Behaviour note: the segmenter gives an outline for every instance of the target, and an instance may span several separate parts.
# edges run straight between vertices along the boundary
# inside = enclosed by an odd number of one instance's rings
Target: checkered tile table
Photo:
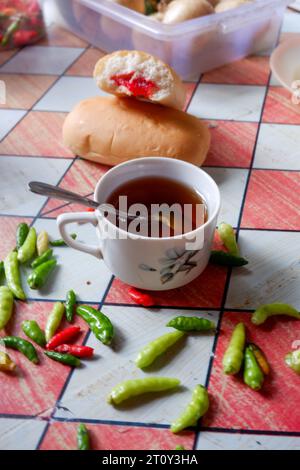
[[[223,200],[220,220],[227,220],[236,228],[242,252],[250,261],[249,266],[231,271],[223,267],[209,266],[202,275],[188,286],[174,291],[153,294],[158,307],[150,310],[134,305],[121,282],[113,277],[102,262],[68,248],[57,249],[60,267],[47,289],[40,292],[27,291],[28,302],[17,302],[17,312],[5,333],[19,334],[21,321],[35,318],[43,328],[54,300],[64,300],[66,291],[73,287],[81,301],[100,308],[111,317],[117,328],[116,341],[113,348],[105,347],[94,339],[80,319],[75,320],[84,330],[80,340],[96,349],[96,358],[86,362],[81,369],[74,371],[41,355],[41,364],[37,367],[12,350],[11,355],[19,366],[16,375],[0,374],[0,449],[76,449],[76,427],[78,422],[85,422],[90,430],[94,449],[174,449],[179,443],[190,449],[300,449],[300,379],[284,365],[283,358],[294,340],[300,339],[300,325],[293,320],[269,321],[266,327],[254,328],[249,321],[251,312],[260,303],[286,301],[300,308],[299,286],[300,276],[300,216],[299,212],[300,154],[300,106],[292,105],[289,95],[270,74],[268,57],[251,57],[201,76],[197,82],[187,83],[187,111],[206,120],[212,132],[212,146],[204,168],[219,185]],[[61,142],[61,129],[64,118],[78,100],[100,93],[91,77],[93,65],[102,52],[53,24],[49,29],[48,39],[33,47],[0,54],[0,77],[7,85],[7,105],[0,108],[0,212],[0,259],[14,246],[16,226],[22,221],[32,224],[37,230],[46,229],[52,237],[58,236],[55,220],[58,214],[84,208],[29,194],[26,189],[28,180],[42,180],[90,196],[97,181],[107,171],[106,167],[73,157]],[[176,351],[160,360],[150,372],[180,378],[185,386],[181,391],[152,400],[143,399],[117,410],[106,404],[105,395],[120,380],[144,375],[134,367],[133,360],[141,346],[161,334],[168,319],[183,313],[187,315],[201,314],[215,320],[220,328],[215,336],[190,337]],[[261,393],[253,392],[236,379],[221,374],[221,359],[233,325],[242,320],[247,324],[250,338],[261,345],[270,360],[272,371]],[[198,383],[207,384],[211,398],[211,409],[198,426],[175,437],[167,428],[189,398],[191,388]],[[300,15],[288,13],[285,19],[281,41],[300,32]],[[88,226],[78,226],[76,231],[81,239],[92,242],[94,235]]]

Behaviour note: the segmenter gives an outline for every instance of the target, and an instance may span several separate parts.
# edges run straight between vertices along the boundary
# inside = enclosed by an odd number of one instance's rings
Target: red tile
[[[251,123],[224,121],[207,121],[211,134],[211,146],[206,160],[204,165],[210,166],[233,167],[238,167],[249,168],[251,161],[258,127],[258,123]]]
[[[227,275],[227,269],[223,267],[209,264],[202,274],[193,281],[184,287],[165,291],[153,291],[151,293],[157,306],[184,307],[191,307],[220,308]],[[118,279],[114,279],[112,285],[106,298],[106,302],[111,303],[117,303],[134,304],[131,298],[128,294],[128,286]],[[220,249],[223,247],[217,237],[214,244],[214,249]]]
[[[197,85],[198,84],[194,83],[185,82],[184,85],[186,89],[186,100],[185,102],[184,109],[185,111],[188,107],[195,89]]]
[[[6,86],[6,105],[0,105],[0,108],[7,108],[30,109],[41,97],[49,88],[53,84],[57,77],[56,76],[38,75],[30,75],[4,74],[0,74],[0,80],[4,81]]]
[[[100,178],[108,171],[109,167],[85,160],[81,159],[78,159],[67,172],[59,186],[63,188],[77,193],[83,195],[85,195],[93,193],[96,185]],[[42,211],[44,213],[62,206],[61,201],[50,199]],[[80,206],[78,210],[82,210]],[[62,213],[66,211],[63,209]]]
[[[67,70],[66,75],[84,76],[88,76],[92,77],[95,65],[98,60],[106,54],[99,49],[92,47],[85,51],[73,65]]]
[[[300,337],[300,323],[284,317],[271,318],[263,326],[255,327],[250,320],[250,314],[226,312],[222,318],[221,331],[218,341],[209,386],[209,391],[211,398],[211,407],[202,424],[209,427],[254,430],[296,432],[300,432],[300,396],[298,392],[300,384],[300,377],[292,371],[285,365],[284,357],[292,348],[292,342]],[[271,374],[266,378],[262,389],[258,393],[252,390],[244,384],[241,377],[235,377],[225,376],[222,371],[222,358],[229,341],[234,326],[241,321],[245,322],[247,329],[247,338],[260,346],[266,355],[271,367]]]
[[[30,224],[33,219],[31,218],[14,217],[10,217],[0,216],[0,237],[1,241],[0,248],[0,259],[4,259],[8,252],[14,249],[16,242],[16,231],[18,224],[24,222]]]
[[[13,50],[5,51],[1,52],[0,55],[0,66],[2,65],[12,57],[18,50],[14,49]]]
[[[44,209],[41,216],[43,217],[44,216],[48,218],[54,218],[54,219],[58,217],[58,215],[69,212],[82,212],[87,211],[87,207],[80,204],[62,204],[58,207],[56,207],[57,200],[51,199],[47,204]],[[92,198],[92,195],[88,196]]]
[[[35,345],[39,356],[40,362],[37,366],[31,362],[19,352],[11,349],[7,349],[8,354],[17,365],[17,370],[13,373],[6,373],[1,374],[1,390],[0,413],[13,414],[21,414],[49,416],[52,412],[67,377],[71,369],[67,366],[54,361],[46,357],[40,347]],[[21,329],[21,322],[28,319],[33,319],[37,321],[41,328],[44,329],[49,313],[53,306],[53,302],[39,302],[35,301],[21,302],[19,301],[15,303],[15,310],[11,320],[5,329],[1,331],[0,336],[11,335],[16,335],[26,338]],[[74,324],[82,325],[82,331],[86,332],[87,328],[84,322],[76,317]],[[84,333],[79,337],[79,343],[83,339]],[[65,322],[61,325],[62,329],[68,325]]]
[[[190,431],[183,432],[178,435],[174,435],[167,429],[161,429],[145,427],[134,427],[114,425],[94,424],[86,424],[90,434],[92,450],[173,450],[179,445],[183,445],[187,451],[193,448],[195,433]],[[76,434],[78,423],[68,422],[52,422],[48,430],[40,447],[41,450],[77,450]]]
[[[205,73],[201,79],[201,83],[222,84],[251,85],[266,85],[268,81],[270,71],[269,64],[269,57],[251,56],[239,61],[234,62],[209,72]]]
[[[275,123],[294,124],[300,124],[300,106],[292,103],[291,98],[291,93],[287,90],[281,87],[270,86],[268,91],[263,114],[263,122]]]
[[[47,36],[38,43],[39,46],[56,46],[75,47],[79,47],[83,48],[87,46],[87,42],[63,28],[55,24],[54,24],[47,28]]]
[[[73,154],[62,144],[62,126],[67,113],[45,112],[32,111],[25,116],[0,144],[0,153],[8,155],[42,156],[63,157],[73,157]]]
[[[300,219],[299,215],[300,199],[300,172],[285,171],[253,170],[250,178],[242,220],[242,228],[255,228],[292,229],[296,230],[300,229]]]

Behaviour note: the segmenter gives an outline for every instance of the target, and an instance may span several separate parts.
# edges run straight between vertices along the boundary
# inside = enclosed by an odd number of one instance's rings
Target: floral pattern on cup
[[[186,250],[179,248],[170,248],[165,253],[165,257],[158,260],[159,264],[161,265],[161,269],[157,269],[146,264],[142,263],[139,266],[140,269],[144,271],[155,272],[159,272],[160,276],[160,280],[162,284],[164,284],[174,279],[175,276],[179,273],[185,272],[185,274],[189,274],[190,271],[197,266],[197,262],[194,260],[192,260],[199,251],[200,250]]]

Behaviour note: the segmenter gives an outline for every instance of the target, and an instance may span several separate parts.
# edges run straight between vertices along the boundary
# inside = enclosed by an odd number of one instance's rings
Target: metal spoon
[[[90,207],[95,209],[99,208],[100,204],[99,203],[88,198],[66,190],[53,185],[41,182],[33,181],[28,184],[30,192],[50,197],[57,199],[63,200],[68,202],[79,203],[85,206]],[[120,219],[133,220],[137,218],[138,216],[119,211],[114,208],[114,212],[109,205],[101,204],[101,208],[103,212],[106,212],[113,215],[117,214]]]
[[[33,181],[28,184],[30,192],[70,202],[80,203],[82,205],[96,209],[100,206],[102,211],[112,215],[117,215],[119,219],[128,220],[133,220],[137,219],[144,220],[148,220],[148,218],[143,216],[138,216],[120,211],[116,209],[112,210],[111,206],[101,203],[101,204],[88,198],[66,190],[59,187],[42,182]],[[166,218],[160,213],[151,215],[153,220],[158,219],[160,222],[165,224],[172,228],[174,228],[170,221]]]

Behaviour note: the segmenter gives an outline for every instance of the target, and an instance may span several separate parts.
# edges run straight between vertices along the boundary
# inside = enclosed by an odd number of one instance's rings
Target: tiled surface
[[[212,119],[259,122],[259,121],[266,89],[264,86],[213,84],[200,83],[197,88],[189,107],[188,110],[193,115],[207,119]]]
[[[52,111],[69,112],[76,105],[78,101],[97,95],[104,95],[105,93],[99,90],[95,83],[94,79],[89,77],[71,77],[65,76],[60,78],[56,84],[52,88],[34,107],[35,110],[43,110]]]
[[[129,449],[136,450],[174,450],[176,446],[183,445],[187,451],[192,449],[195,435],[194,431],[187,431],[178,436],[172,434],[166,429],[160,429],[141,427],[137,427],[97,424],[99,425],[89,424],[87,426],[91,440],[91,445],[94,450],[125,450]],[[40,447],[41,450],[65,450],[76,449],[76,430],[77,424],[70,422],[53,422],[50,426],[45,438]]]
[[[300,413],[299,408],[300,397],[297,391],[300,379],[286,366],[283,359],[285,355],[292,347],[292,342],[299,338],[300,330],[300,323],[289,318],[279,321],[273,318],[269,320],[267,324],[258,328],[251,323],[250,314],[243,312],[225,312],[220,326],[221,330],[216,348],[209,385],[209,392],[213,398],[210,409],[202,421],[203,427],[220,428],[228,428],[230,422],[230,429],[239,429],[286,432],[299,432]],[[265,379],[263,388],[258,392],[247,387],[240,376],[224,376],[222,372],[222,358],[231,335],[232,330],[237,323],[242,321],[246,324],[248,340],[260,346],[268,359],[271,370],[270,374]],[[253,409],[255,405],[255,413]]]
[[[222,193],[222,207],[219,219],[228,221],[237,227],[241,252],[250,261],[246,267],[232,270],[211,265],[195,280],[184,288],[153,294],[156,308],[144,309],[133,304],[123,283],[113,278],[103,262],[66,247],[54,249],[59,265],[43,291],[33,291],[26,287],[27,266],[23,270],[23,283],[30,300],[16,303],[16,312],[3,334],[14,333],[23,336],[19,325],[24,319],[35,318],[43,328],[55,300],[64,300],[67,289],[74,288],[80,301],[98,306],[111,317],[116,329],[116,338],[111,347],[102,346],[91,333],[85,337],[86,326],[77,342],[85,341],[96,349],[96,359],[87,361],[76,371],[47,359],[39,348],[40,365],[34,365],[15,350],[10,353],[18,366],[16,374],[1,374],[0,427],[0,448],[76,449],[76,424],[80,419],[86,422],[91,433],[93,449],[173,449],[180,444],[189,449],[299,449],[299,378],[284,365],[283,357],[300,334],[297,321],[276,319],[258,329],[250,324],[250,312],[263,302],[288,302],[299,308],[300,252],[299,219],[299,138],[300,108],[291,103],[289,94],[270,75],[267,57],[251,57],[206,74],[194,83],[186,83],[188,112],[206,120],[211,130],[212,144],[204,169],[215,179]],[[82,206],[32,195],[25,189],[29,180],[42,180],[84,195],[92,196],[95,185],[108,168],[76,158],[61,143],[61,128],[67,112],[81,99],[101,93],[90,78],[94,64],[103,53],[55,24],[50,24],[47,38],[34,47],[0,54],[0,79],[7,82],[7,105],[0,110],[0,260],[14,247],[16,226],[23,221],[31,222],[37,230],[46,229],[53,238],[58,236],[55,219],[60,213],[85,210]],[[258,343],[268,356],[273,371],[261,392],[253,392],[244,386],[240,378],[225,377],[221,370],[222,355],[234,323],[245,320],[249,339]],[[177,345],[146,372],[137,370],[133,362],[141,346],[168,330],[165,326],[169,318],[183,313],[187,315],[202,315],[222,321],[217,335],[192,335]],[[105,397],[111,387],[124,378],[143,376],[145,374],[172,375],[181,379],[182,387],[174,393],[140,399],[115,408],[106,405]],[[188,402],[192,387],[197,383],[208,384],[211,403],[210,411],[198,427],[174,436],[168,429],[170,422]],[[283,40],[299,31],[300,16],[289,14],[285,18]],[[77,233],[79,241],[95,243],[95,234],[92,225],[69,227]],[[220,242],[216,237],[215,248],[220,248]]]
[[[197,450],[275,450],[300,450],[300,437],[295,437],[278,436],[255,434],[237,434],[217,432],[212,432],[203,431],[200,434],[197,446]]]
[[[1,72],[5,73],[38,74],[45,74],[54,75],[63,73],[80,55],[85,50],[80,48],[44,46],[34,46],[22,49],[15,55],[1,68]]]

